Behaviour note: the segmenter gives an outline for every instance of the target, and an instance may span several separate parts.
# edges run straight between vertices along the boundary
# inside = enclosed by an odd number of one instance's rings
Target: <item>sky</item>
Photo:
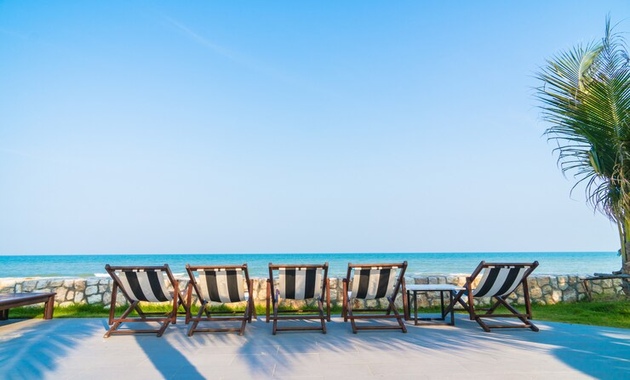
[[[575,179],[563,176],[544,132],[549,126],[542,120],[534,89],[540,85],[535,75],[549,58],[578,44],[601,39],[608,13],[620,32],[630,32],[630,1],[613,1],[266,1],[34,1],[0,0],[0,255],[17,254],[383,252],[617,251],[619,244],[616,226],[587,205],[582,187],[571,193]]]

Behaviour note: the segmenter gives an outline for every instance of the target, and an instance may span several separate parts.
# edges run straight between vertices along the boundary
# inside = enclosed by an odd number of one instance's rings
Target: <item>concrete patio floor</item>
[[[499,329],[487,334],[464,315],[457,315],[456,326],[436,325],[415,326],[409,322],[407,335],[397,331],[362,331],[355,335],[348,324],[335,317],[328,325],[328,333],[310,332],[280,332],[275,337],[271,333],[271,325],[260,319],[248,325],[244,337],[233,333],[198,333],[191,337],[186,337],[186,327],[183,322],[170,326],[161,339],[151,335],[117,336],[105,339],[106,319],[8,320],[0,323],[0,379],[226,379],[363,379],[382,378],[415,379],[481,378],[488,379],[523,378],[531,379],[628,378],[630,374],[630,330],[543,322],[536,322],[541,331],[536,333],[526,329]]]

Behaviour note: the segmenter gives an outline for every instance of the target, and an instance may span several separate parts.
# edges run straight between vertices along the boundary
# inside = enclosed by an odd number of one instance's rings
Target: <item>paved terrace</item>
[[[0,378],[7,379],[177,379],[267,379],[365,379],[382,378],[415,379],[479,378],[488,379],[522,378],[533,379],[628,378],[630,371],[630,330],[556,323],[538,322],[541,331],[536,333],[526,329],[495,330],[487,334],[473,321],[467,320],[465,315],[458,315],[455,327],[443,325],[414,326],[410,323],[407,335],[397,331],[363,331],[352,335],[350,325],[335,317],[328,325],[328,335],[317,332],[280,332],[275,337],[271,333],[271,325],[259,319],[248,326],[243,337],[233,333],[199,333],[189,338],[182,322],[170,327],[161,338],[148,335],[102,337],[106,329],[106,318],[4,321],[0,326]]]

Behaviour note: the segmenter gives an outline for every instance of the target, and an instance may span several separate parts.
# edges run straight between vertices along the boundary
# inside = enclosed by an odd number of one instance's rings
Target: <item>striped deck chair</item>
[[[247,264],[236,266],[192,266],[187,264],[186,269],[190,279],[187,289],[187,302],[188,310],[186,323],[192,322],[188,331],[188,336],[192,336],[196,332],[225,332],[238,331],[239,335],[243,335],[247,322],[251,322],[254,306],[252,292],[252,282],[249,278]],[[212,303],[229,304],[245,302],[245,312],[212,312],[208,309]],[[196,328],[202,322],[241,321],[240,328]],[[191,308],[193,300],[193,291],[201,305],[196,316],[192,316]]]
[[[404,274],[407,267],[407,261],[402,263],[388,264],[348,264],[347,276],[343,280],[343,297],[342,314],[344,322],[351,321],[352,330],[355,334],[360,330],[391,329],[400,330],[404,333],[408,332],[403,320],[405,314],[400,315],[395,305],[395,301],[398,294],[405,294]],[[387,308],[362,309],[355,308],[354,304],[356,300],[366,301],[384,298],[387,302]],[[396,319],[397,324],[384,324],[360,326],[356,321],[362,319],[384,319]],[[406,297],[402,297],[404,310],[407,310]]]
[[[170,324],[176,322],[178,308],[181,304],[182,299],[178,288],[178,284],[167,264],[163,266],[110,266],[109,264],[104,267],[113,280],[113,285],[108,323],[111,326],[104,336],[105,338],[117,334],[156,333],[159,338]],[[167,313],[144,313],[139,302],[162,303],[171,303],[172,307]],[[132,322],[154,322],[159,324],[159,329],[118,329],[122,324]],[[118,291],[119,289],[130,305],[119,317],[115,317]],[[128,316],[134,311],[138,313],[137,317]]]
[[[327,276],[328,270],[328,262],[321,265],[308,265],[304,264],[294,265],[279,265],[269,264],[269,278],[267,282],[266,315],[266,321],[273,320],[272,332],[275,336],[277,331],[316,330],[326,333],[326,321],[330,321],[330,288]],[[314,300],[318,309],[308,308],[279,311],[280,303],[285,300],[294,300],[303,301]],[[278,327],[278,320],[319,320],[319,326],[306,326],[308,325]],[[270,303],[273,303],[273,315],[270,316]],[[324,311],[324,302],[326,302],[326,311]],[[276,277],[278,281],[278,287],[275,282]]]
[[[530,299],[527,278],[539,264],[537,260],[532,263],[487,263],[482,261],[466,280],[465,289],[458,292],[451,303],[444,311],[445,315],[459,302],[468,312],[471,320],[474,319],[486,332],[490,332],[492,328],[512,328],[516,327],[529,328],[534,331],[540,331],[530,320],[532,316]],[[522,314],[507,302],[506,298],[515,291],[520,284],[522,286],[523,296],[526,312]],[[518,318],[523,324],[496,324],[490,325],[481,318]],[[488,309],[475,308],[474,298],[489,297],[495,301]],[[494,312],[501,306],[508,310],[509,314],[499,314]],[[482,277],[473,289],[473,284],[480,275]],[[478,311],[486,311],[480,315]],[[467,301],[462,300],[465,295]]]

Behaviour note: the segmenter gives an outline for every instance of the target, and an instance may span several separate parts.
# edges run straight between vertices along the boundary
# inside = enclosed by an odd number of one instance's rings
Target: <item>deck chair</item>
[[[227,332],[238,331],[239,335],[243,335],[247,322],[251,322],[254,308],[252,289],[252,282],[249,278],[247,264],[236,266],[192,266],[187,264],[186,269],[190,279],[187,288],[186,297],[187,311],[186,323],[192,322],[188,331],[188,336],[192,336],[196,332]],[[212,302],[216,303],[225,304],[245,302],[245,309],[243,313],[211,312],[209,308]],[[197,328],[200,322],[223,322],[225,321],[241,321],[240,328]],[[196,316],[192,316],[191,308],[193,291],[201,305]]]
[[[444,315],[448,314],[458,302],[468,312],[471,320],[475,320],[485,332],[490,332],[492,328],[512,328],[516,327],[529,328],[534,331],[540,331],[530,320],[532,316],[530,299],[527,278],[539,264],[537,260],[532,263],[489,263],[482,261],[466,280],[465,288],[457,293],[451,303],[444,311]],[[508,303],[506,298],[516,290],[519,285],[522,285],[526,313],[521,313]],[[487,324],[483,318],[518,318],[523,324]],[[489,308],[475,308],[474,298],[489,297],[495,301]],[[510,312],[507,314],[494,314],[499,306],[503,306]],[[481,277],[476,287],[472,288],[478,277]],[[485,311],[482,315],[477,311]],[[463,297],[468,298],[465,302]]]
[[[111,326],[104,336],[106,338],[112,335],[120,334],[149,333],[156,333],[158,337],[162,336],[168,325],[176,322],[178,308],[182,303],[181,293],[179,292],[178,285],[168,265],[160,266],[111,266],[109,264],[104,267],[113,280],[113,285],[108,324]],[[171,303],[172,307],[167,313],[149,313],[143,312],[140,302]],[[123,323],[134,323],[132,322],[158,323],[159,329],[128,329],[118,330]],[[129,306],[120,317],[116,317],[116,309],[118,289],[128,301]],[[138,317],[128,317],[133,311],[137,311]],[[171,285],[172,291],[167,287]]]
[[[403,320],[407,310],[406,297],[402,297],[405,313],[401,316],[395,305],[395,301],[398,294],[405,294],[404,274],[407,267],[407,262],[391,264],[348,264],[347,276],[343,280],[343,295],[342,314],[345,323],[350,319],[352,330],[355,334],[360,330],[397,329],[406,334],[407,330]],[[387,307],[383,309],[361,309],[353,307],[355,300],[372,300],[385,298],[387,302]],[[356,321],[362,319],[396,319],[397,325],[384,324],[360,326]]]
[[[266,313],[266,322],[273,321],[273,336],[278,331],[317,330],[326,333],[326,321],[330,321],[330,288],[327,276],[328,270],[328,262],[321,265],[308,265],[304,264],[294,265],[279,265],[269,264],[269,278],[267,282]],[[305,301],[311,299],[316,301],[317,309],[310,308],[286,310],[282,311],[279,310],[280,303],[285,300],[292,300]],[[319,320],[319,326],[278,326],[279,320]],[[270,302],[273,307],[273,313],[270,317]],[[278,287],[274,282],[278,277]],[[324,311],[324,301],[326,305],[326,311]]]

